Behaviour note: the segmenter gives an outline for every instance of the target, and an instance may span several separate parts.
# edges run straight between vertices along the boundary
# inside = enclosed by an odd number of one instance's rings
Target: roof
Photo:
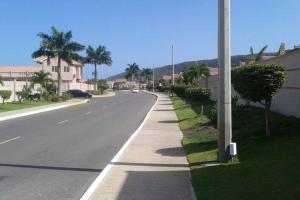
[[[35,61],[40,64],[42,64],[46,59],[47,61],[47,57],[45,56],[39,56],[41,57],[34,58],[34,62]],[[73,59],[71,64],[75,66],[82,66],[82,63],[75,60],[74,61]]]
[[[41,67],[37,66],[0,66],[0,73],[7,72],[24,73],[28,72],[31,73],[38,72],[42,70]]]
[[[213,68],[209,67],[210,74],[211,76],[218,75],[219,71],[219,69],[217,68]]]

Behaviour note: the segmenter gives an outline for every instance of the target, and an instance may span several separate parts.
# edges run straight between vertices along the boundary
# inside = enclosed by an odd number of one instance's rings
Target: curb
[[[92,195],[97,188],[99,184],[100,184],[111,169],[113,167],[113,163],[118,161],[121,156],[122,156],[124,152],[131,142],[140,131],[149,117],[150,114],[153,110],[157,103],[157,98],[159,97],[155,94],[151,94],[157,97],[155,102],[146,115],[141,124],[137,129],[129,138],[121,148],[118,152],[104,169],[100,173],[92,183],[89,187],[84,193],[80,199],[81,200],[88,200]]]
[[[96,98],[105,98],[114,96],[117,94],[114,92],[112,92],[107,94],[101,95],[94,95],[91,97]]]
[[[53,107],[48,108],[44,108],[36,110],[20,113],[6,116],[0,117],[0,121],[4,121],[17,118],[23,117],[27,116],[41,113],[51,111],[60,109],[64,108],[78,105],[83,104],[88,102],[90,100],[83,100],[85,101],[78,102],[68,105],[61,105]]]

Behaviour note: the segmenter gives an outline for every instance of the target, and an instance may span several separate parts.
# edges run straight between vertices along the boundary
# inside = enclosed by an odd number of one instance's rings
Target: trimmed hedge
[[[177,86],[172,86],[171,88],[171,92],[177,95],[177,96],[182,98],[185,99],[185,91],[188,87],[189,86],[181,85],[175,85]]]
[[[179,97],[186,100],[187,101],[208,101],[212,93],[211,89],[198,88],[193,86],[177,85],[171,87],[171,92],[175,94]]]
[[[193,87],[190,87],[185,89],[185,97],[187,101],[208,101],[212,93],[210,89],[206,89]]]

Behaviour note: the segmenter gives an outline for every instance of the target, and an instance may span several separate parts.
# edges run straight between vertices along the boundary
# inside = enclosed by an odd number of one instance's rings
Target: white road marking
[[[63,120],[65,121],[61,121],[56,124],[61,124],[66,123],[70,120]]]
[[[92,113],[94,111],[88,111],[90,112],[86,112],[85,115],[88,115]]]
[[[14,140],[16,140],[22,138],[19,136],[14,138],[1,142],[0,143],[0,144],[4,144]]]
[[[156,101],[149,111],[141,124],[138,128],[129,138],[117,153],[110,162],[102,171],[96,178],[83,195],[80,199],[81,200],[89,200],[93,193],[104,178],[108,173],[112,167],[114,162],[117,162],[127,147],[131,142],[134,138],[140,131],[146,122],[150,114],[153,110],[156,105],[157,105],[157,101]]]

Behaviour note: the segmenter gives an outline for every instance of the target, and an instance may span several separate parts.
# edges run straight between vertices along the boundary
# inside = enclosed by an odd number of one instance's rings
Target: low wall
[[[272,104],[271,110],[288,116],[294,116],[300,118],[300,68],[296,69],[295,68],[291,69],[290,70],[287,66],[287,79],[284,84],[283,86],[278,92],[274,98]],[[211,98],[213,100],[217,100],[218,96],[218,75],[214,75],[216,76],[210,76],[207,81],[207,85],[206,86],[205,80],[202,81],[200,86],[204,88],[207,86],[209,88],[213,91]],[[249,103],[254,106],[261,107],[261,105],[257,103],[251,102]],[[232,95],[236,95],[237,93],[232,87]],[[241,105],[242,104],[246,103],[245,102],[244,100],[240,100]]]
[[[0,85],[0,90],[11,90],[12,92],[12,94],[9,100],[7,100],[7,102],[18,101],[18,99],[16,93],[17,92],[22,90],[26,85],[30,86],[31,83],[30,82],[22,81],[3,81],[3,85]],[[71,89],[78,89],[84,91],[89,90],[93,90],[94,86],[89,84],[83,83],[70,83],[66,82],[68,83],[63,83],[62,88],[62,90],[63,92]],[[39,84],[35,84],[33,89],[32,92],[33,93],[38,93],[38,88],[40,88],[40,86]],[[0,96],[0,103],[2,103],[2,99]]]

